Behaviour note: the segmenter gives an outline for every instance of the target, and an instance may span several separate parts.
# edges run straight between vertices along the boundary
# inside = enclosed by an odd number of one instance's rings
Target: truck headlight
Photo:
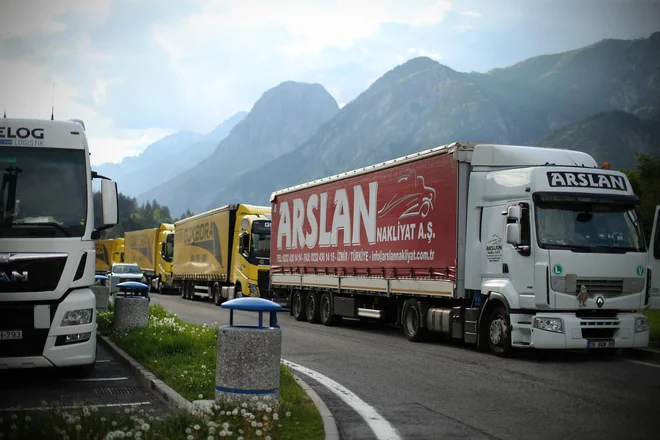
[[[635,321],[635,333],[637,333],[644,332],[649,330],[649,325],[648,318],[644,316],[645,317],[637,317]]]
[[[564,332],[562,319],[557,317],[533,317],[533,327],[541,330],[559,333],[563,333]]]
[[[66,312],[61,322],[61,326],[65,326],[82,325],[91,323],[93,315],[93,309],[82,309],[78,310],[74,310]]]
[[[257,288],[257,287],[254,283],[250,282],[249,281],[250,295],[253,296],[258,297],[259,295]]]

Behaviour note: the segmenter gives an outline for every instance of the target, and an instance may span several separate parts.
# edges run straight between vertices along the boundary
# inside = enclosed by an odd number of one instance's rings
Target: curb
[[[195,409],[193,404],[182,396],[145,368],[122,349],[112,342],[105,336],[99,335],[99,339],[107,349],[108,349],[120,359],[136,377],[141,385],[150,390],[156,395],[170,408],[174,410],[184,410],[192,413]]]
[[[125,365],[136,377],[141,385],[150,390],[166,404],[170,408],[174,410],[183,410],[192,413],[196,412],[195,405],[182,396],[145,368],[138,362],[105,336],[98,335],[98,339],[104,346],[121,360]],[[295,380],[312,400],[320,414],[322,418],[325,434],[325,440],[340,440],[340,438],[334,417],[318,394],[305,382],[302,379],[292,372]]]
[[[334,417],[326,405],[320,397],[304,380],[294,373],[292,372],[293,376],[296,381],[312,400],[320,414],[322,418],[325,434],[325,440],[339,440],[340,438]]]

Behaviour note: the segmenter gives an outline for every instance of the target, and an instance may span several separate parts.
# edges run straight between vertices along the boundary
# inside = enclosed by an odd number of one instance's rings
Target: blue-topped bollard
[[[96,298],[96,308],[99,310],[104,310],[108,307],[110,290],[109,286],[106,286],[106,282],[108,278],[102,275],[96,275],[96,284],[90,287]]]
[[[139,327],[146,327],[148,324],[148,305],[150,301],[148,294],[148,285],[138,282],[130,281],[121,283],[117,285],[122,296],[115,294],[114,315],[114,328],[121,331]],[[136,291],[141,292],[137,296],[133,293]]]
[[[221,307],[230,310],[230,324],[219,327],[216,365],[216,403],[242,402],[275,404],[279,396],[281,348],[281,331],[277,323],[277,312],[283,309],[279,304],[262,298],[244,297],[224,302]],[[234,325],[234,310],[258,312],[258,326],[244,326]],[[269,312],[268,325],[264,326],[263,312]]]

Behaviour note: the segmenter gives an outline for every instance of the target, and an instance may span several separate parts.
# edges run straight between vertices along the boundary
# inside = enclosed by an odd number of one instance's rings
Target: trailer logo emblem
[[[557,264],[553,266],[552,271],[554,275],[560,275],[563,273],[563,269],[562,265],[558,264]]]
[[[397,179],[397,183],[407,182],[412,184],[411,188],[412,192],[402,195],[397,194],[378,211],[378,218],[382,218],[395,208],[400,205],[408,208],[398,217],[401,219],[418,216],[424,218],[428,216],[433,209],[436,198],[436,193],[435,189],[425,185],[425,180],[423,176],[418,176],[415,170],[408,169]]]
[[[603,296],[599,296],[596,300],[596,305],[597,303],[598,308],[602,308],[602,305],[603,307],[605,301]]]
[[[644,273],[644,267],[642,265],[638,265],[636,271],[639,276],[642,276]]]
[[[586,302],[588,298],[588,294],[587,289],[585,285],[581,285],[581,287],[577,297],[580,306],[586,306]]]

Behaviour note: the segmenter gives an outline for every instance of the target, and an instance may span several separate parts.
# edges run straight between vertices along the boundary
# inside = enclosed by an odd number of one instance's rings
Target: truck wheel
[[[508,357],[511,352],[511,346],[510,325],[507,313],[503,306],[499,305],[492,308],[489,315],[487,331],[489,347],[492,353],[499,357]]]
[[[214,283],[212,290],[213,294],[213,300],[215,304],[219,306],[222,302],[222,299],[220,291],[220,287],[218,283]]]
[[[303,293],[299,290],[295,290],[292,296],[292,301],[291,307],[292,313],[294,317],[297,321],[302,321],[306,320],[306,310],[304,306],[305,302]]]
[[[329,292],[325,292],[321,295],[320,304],[320,319],[322,324],[326,326],[332,326],[337,325],[342,316],[332,314],[332,296]]]
[[[319,294],[314,292],[308,292],[306,300],[306,309],[307,321],[311,323],[316,323],[320,322]]]
[[[402,324],[405,335],[409,341],[415,342],[419,342],[423,341],[427,330],[422,327],[421,310],[418,302],[414,299],[407,299],[403,305],[402,318]]]

